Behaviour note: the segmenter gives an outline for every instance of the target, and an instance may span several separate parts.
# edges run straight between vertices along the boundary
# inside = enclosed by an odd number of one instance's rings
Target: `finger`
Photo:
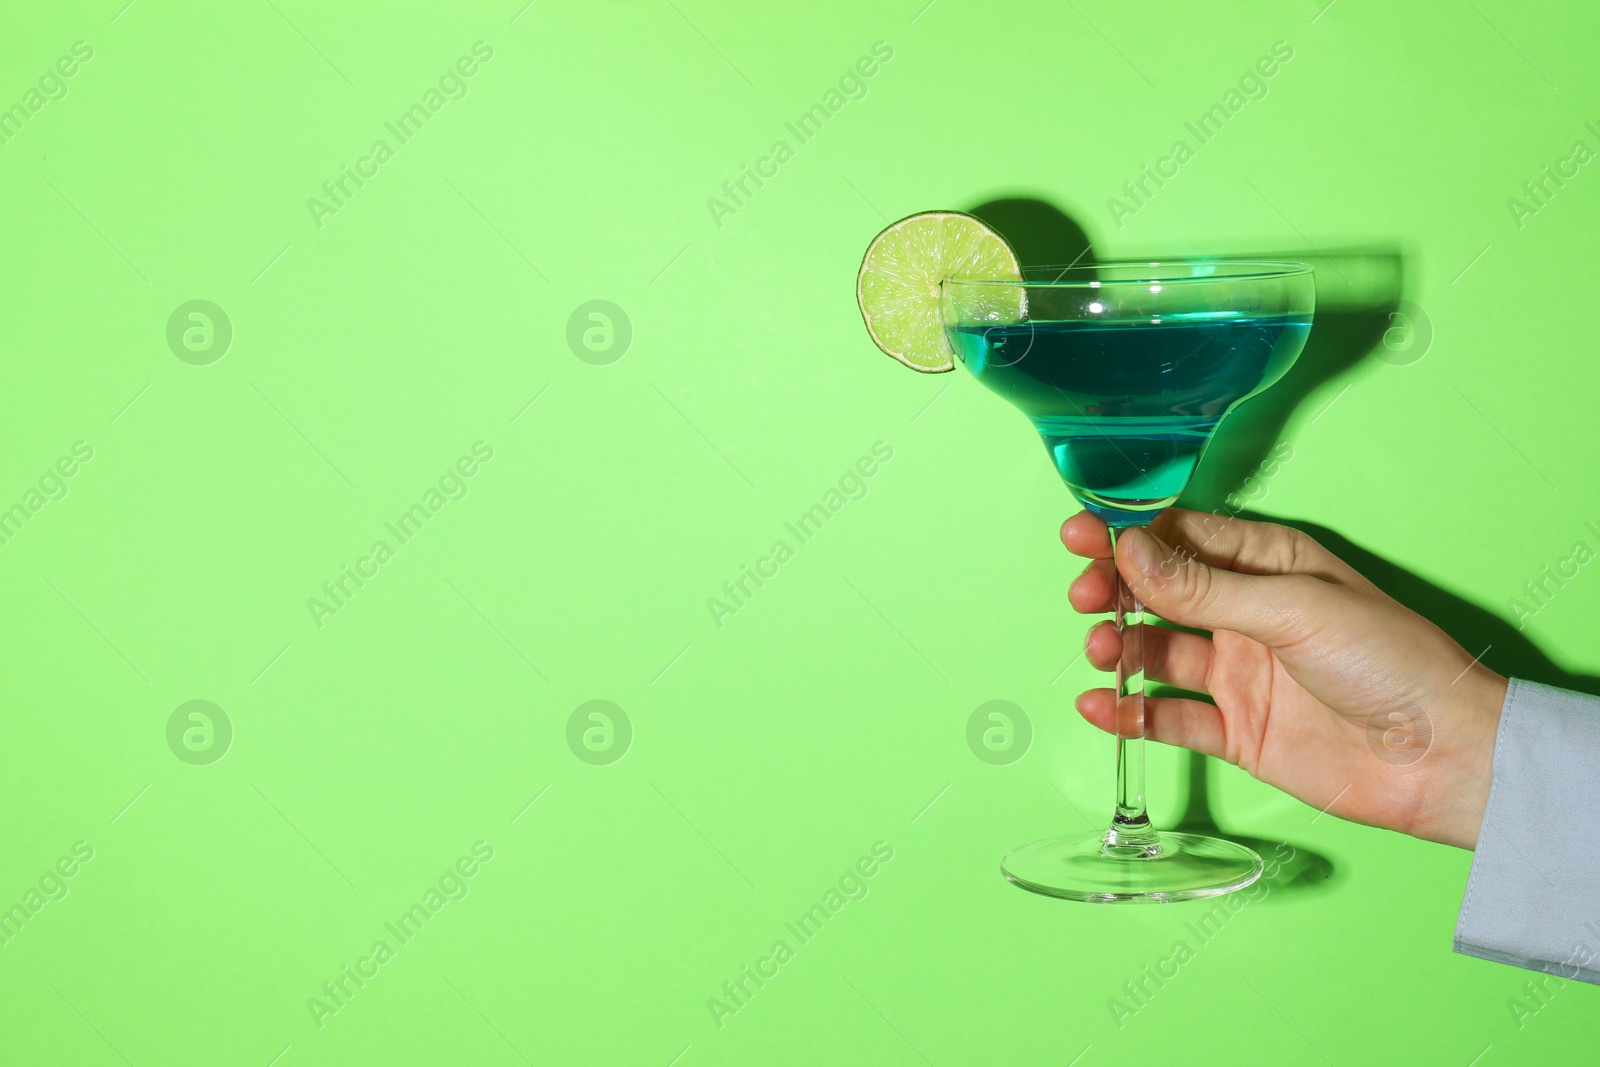
[[[1169,545],[1189,547],[1199,559],[1212,566],[1243,573],[1264,575],[1273,574],[1308,573],[1329,580],[1345,582],[1358,576],[1356,572],[1309,536],[1290,527],[1223,516],[1217,513],[1168,508],[1150,525]]]
[[[1116,579],[1111,559],[1098,559],[1091,561],[1068,588],[1068,599],[1074,610],[1084,614],[1099,614],[1112,611]]]
[[[1143,651],[1146,677],[1151,680],[1184,689],[1200,692],[1208,692],[1214,654],[1213,642],[1208,638],[1185,632],[1141,625],[1138,629]],[[1113,671],[1122,655],[1125,636],[1108,620],[1092,627],[1086,640],[1086,657],[1097,670]]]
[[[1104,521],[1084,510],[1063,522],[1060,533],[1063,544],[1076,555],[1091,558],[1109,559],[1112,555],[1111,542],[1107,526]]]
[[[1310,574],[1254,576],[1207,564],[1186,547],[1175,549],[1147,528],[1130,528],[1119,537],[1117,564],[1119,571],[1145,605],[1162,618],[1186,626],[1210,630],[1230,629],[1276,649],[1304,639],[1337,615],[1342,605],[1337,594],[1349,592]]]
[[[1188,698],[1146,696],[1143,701],[1145,710],[1145,736],[1151,740],[1188,749],[1219,758],[1225,758],[1225,733],[1221,712],[1212,704]],[[1100,688],[1086,691],[1077,698],[1075,706],[1084,719],[1103,731],[1115,735],[1116,704],[1112,689]]]
[[[1085,643],[1086,659],[1099,671],[1112,671],[1120,658],[1122,643],[1113,623],[1105,620],[1094,625],[1087,631]]]

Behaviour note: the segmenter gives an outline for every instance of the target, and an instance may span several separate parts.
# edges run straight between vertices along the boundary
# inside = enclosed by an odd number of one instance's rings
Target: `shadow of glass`
[[[990,200],[967,210],[1007,240],[1023,266],[1070,264],[1090,259],[1091,241],[1084,229],[1071,217],[1047,202],[1031,198],[1015,197]]]
[[[1239,258],[1305,260],[1315,267],[1317,304],[1312,327],[1301,355],[1282,379],[1229,414],[1221,424],[1178,505],[1201,510],[1218,510],[1243,488],[1277,444],[1289,419],[1313,394],[1348,374],[1373,355],[1387,355],[1386,340],[1403,332],[1396,327],[1404,290],[1403,256],[1393,248],[1374,247],[1344,248],[1311,257],[1281,250],[1239,254]]]
[[[1245,845],[1255,850],[1265,862],[1266,870],[1261,880],[1270,888],[1265,898],[1269,900],[1282,894],[1313,895],[1329,890],[1342,880],[1339,870],[1329,857],[1300,843],[1241,834],[1220,826],[1211,813],[1208,775],[1211,759],[1193,751],[1186,753],[1188,785],[1184,811],[1172,826],[1172,830],[1216,836]]]

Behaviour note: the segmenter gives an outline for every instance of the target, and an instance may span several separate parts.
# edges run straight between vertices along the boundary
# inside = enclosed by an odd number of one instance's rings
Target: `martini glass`
[[[1114,548],[1122,530],[1148,524],[1181,495],[1219,425],[1231,410],[1282,377],[1300,353],[1311,325],[1314,303],[1313,271],[1302,263],[1235,260],[1184,260],[1023,269],[1021,280],[947,279],[939,299],[945,331],[956,357],[979,381],[1021,410],[1033,424],[1067,486],[1084,507],[1108,523]],[[1147,815],[1144,791],[1143,607],[1118,574],[1115,619],[1124,649],[1116,671],[1116,796],[1114,813],[1107,831],[1053,838],[1020,847],[1003,857],[1005,878],[1036,893],[1086,902],[1165,902],[1221,895],[1248,886],[1262,874],[1262,859],[1244,845],[1197,834],[1155,831]]]

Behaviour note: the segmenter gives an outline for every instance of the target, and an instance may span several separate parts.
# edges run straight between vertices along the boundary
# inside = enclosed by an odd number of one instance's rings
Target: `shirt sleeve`
[[[1454,937],[1455,952],[1600,985],[1600,773],[1600,699],[1513,678],[1509,685],[1496,738],[1491,788]]]

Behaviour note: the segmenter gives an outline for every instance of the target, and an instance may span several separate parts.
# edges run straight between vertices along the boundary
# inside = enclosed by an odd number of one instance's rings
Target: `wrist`
[[[1436,716],[1433,746],[1421,764],[1426,768],[1430,818],[1418,830],[1417,836],[1470,850],[1476,847],[1493,779],[1493,758],[1499,724],[1509,681],[1481,664],[1473,664],[1449,690],[1448,716]]]

